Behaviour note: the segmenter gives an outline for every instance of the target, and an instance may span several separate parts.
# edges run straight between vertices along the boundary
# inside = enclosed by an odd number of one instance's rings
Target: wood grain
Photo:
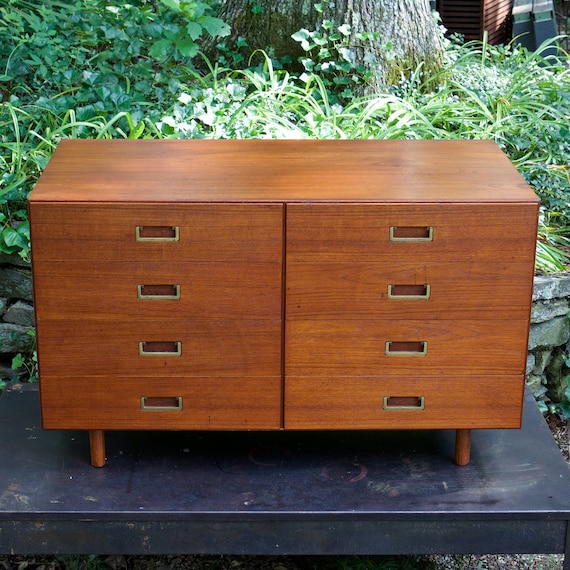
[[[289,263],[302,262],[388,262],[415,261],[419,264],[430,261],[478,261],[489,263],[529,262],[534,256],[536,244],[536,225],[538,206],[534,204],[453,204],[287,204],[287,258]],[[394,242],[389,240],[390,228],[400,226],[433,227],[433,242]]]
[[[520,424],[536,239],[538,199],[497,145],[490,141],[125,141],[62,140],[29,199],[43,425],[51,429],[90,429],[95,465],[104,461],[104,429],[456,429],[491,428],[515,428]],[[180,299],[139,299],[138,286],[157,292],[180,291]],[[390,284],[401,292],[429,291],[429,299],[388,299]]]
[[[285,379],[290,375],[337,376],[355,376],[381,374],[451,374],[455,373],[488,374],[523,373],[526,365],[527,343],[525,332],[528,327],[528,321],[453,321],[433,320],[402,320],[290,321],[286,322],[285,345]],[[388,341],[407,342],[427,342],[428,347],[426,356],[389,356],[385,354],[385,346]]]
[[[445,377],[424,375],[418,372],[391,376],[371,376],[335,378],[327,377],[288,375],[285,384],[285,429],[426,429],[520,428],[524,379],[523,375],[512,375],[506,376],[449,374]],[[424,397],[424,410],[384,410],[384,399],[386,397]]]
[[[460,320],[464,319],[520,320],[529,318],[531,300],[530,295],[533,277],[532,267],[528,262],[508,263],[461,260],[424,261],[405,259],[393,263],[375,262],[329,262],[287,263],[287,320],[296,320],[415,319]],[[430,288],[429,299],[389,299],[388,288],[391,284],[428,284]]]
[[[91,430],[89,433],[90,448],[91,454],[91,464],[96,467],[103,467],[106,463],[105,438],[104,431],[100,430]]]
[[[47,429],[74,429],[107,430],[119,429],[186,430],[244,430],[255,429],[270,430],[281,429],[281,376],[251,377],[214,377],[174,378],[166,376],[157,376],[153,378],[141,378],[120,376],[94,377],[85,374],[77,377],[49,375],[42,377],[41,394],[43,427]],[[144,411],[141,407],[141,397],[182,397],[182,411]]]
[[[539,202],[521,176],[493,141],[324,140],[62,140],[32,194],[31,201],[92,202],[231,202],[254,201],[298,202],[315,201],[348,202],[352,201],[445,202]]]
[[[122,375],[145,376],[169,375],[176,376],[256,376],[279,375],[281,371],[281,322],[266,320],[223,320],[219,319],[179,320],[160,321],[120,321],[112,322],[89,320],[82,321],[50,320],[39,321],[37,334],[40,375],[52,376],[57,374],[68,376],[96,375],[107,376]],[[139,342],[181,342],[182,354],[178,356],[165,356],[141,357],[139,353]]]
[[[200,261],[205,262],[226,261],[234,263],[243,262],[280,262],[282,256],[283,210],[282,205],[252,204],[195,204],[173,205],[169,204],[81,203],[36,203],[32,198],[30,205],[31,230],[35,261],[148,261],[183,262]],[[155,242],[136,242],[136,226],[179,226],[179,241]]]
[[[36,311],[38,319],[69,319],[74,321],[89,319],[112,321],[123,320],[161,320],[165,322],[180,319],[242,319],[281,320],[281,300],[282,269],[279,260],[273,263],[187,262],[176,261],[154,262],[105,262],[79,261],[72,263],[61,261],[35,261],[34,266]],[[154,285],[180,285],[180,300],[138,299],[139,284]]]

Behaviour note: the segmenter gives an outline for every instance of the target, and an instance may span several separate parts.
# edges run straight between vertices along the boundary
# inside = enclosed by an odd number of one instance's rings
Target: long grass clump
[[[411,77],[372,96],[344,99],[332,90],[330,78],[308,72],[296,74],[276,67],[271,59],[263,54],[261,65],[237,69],[225,68],[205,60],[188,65],[176,52],[158,67],[144,41],[151,42],[177,23],[168,19],[162,24],[155,13],[126,6],[113,11],[96,9],[97,1],[90,0],[81,20],[77,6],[64,8],[67,23],[47,11],[18,20],[15,14],[0,32],[9,38],[4,79],[7,88],[0,106],[0,234],[0,252],[27,255],[25,200],[60,138],[237,138],[442,139],[490,139],[496,141],[541,198],[545,220],[538,245],[538,270],[547,272],[564,270],[568,263],[565,239],[570,220],[568,157],[570,153],[570,74],[567,57],[547,57],[548,43],[533,53],[517,45],[490,46],[485,42],[449,43],[445,70],[428,78],[420,67]],[[55,36],[46,26],[61,30],[61,36],[52,48],[45,43]],[[120,24],[128,17],[134,21],[126,38]],[[51,76],[46,68],[49,60],[55,68]],[[30,25],[37,35],[25,35]]]

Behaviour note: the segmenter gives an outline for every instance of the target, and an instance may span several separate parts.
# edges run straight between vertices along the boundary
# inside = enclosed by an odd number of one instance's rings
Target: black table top
[[[107,432],[108,465],[101,469],[90,466],[87,432],[45,431],[41,427],[37,386],[17,383],[8,388],[0,399],[0,520],[84,520],[135,520],[173,521],[191,518],[209,520],[350,519],[471,519],[570,519],[570,472],[530,393],[526,395],[523,429],[519,430],[475,430],[472,437],[471,464],[460,468],[454,464],[454,431],[302,432]]]

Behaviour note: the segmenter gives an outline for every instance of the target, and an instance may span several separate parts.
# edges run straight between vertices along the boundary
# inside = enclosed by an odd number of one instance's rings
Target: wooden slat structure
[[[497,44],[510,40],[512,21],[511,15],[513,2],[509,0],[438,0],[438,10],[441,16],[443,24],[447,29],[449,34],[457,33],[463,35],[466,40],[482,40],[485,30],[488,34],[488,43]]]

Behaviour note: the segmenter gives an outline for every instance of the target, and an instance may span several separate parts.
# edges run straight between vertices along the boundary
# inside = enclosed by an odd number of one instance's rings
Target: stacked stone
[[[18,372],[12,369],[10,365],[13,356],[19,353],[26,354],[33,350],[35,341],[34,330],[35,322],[34,317],[32,279],[30,264],[16,256],[4,256],[0,258],[0,379],[8,380],[17,376]]]
[[[529,352],[527,362],[527,382],[535,396],[540,397],[546,395],[554,402],[561,402],[567,387],[570,370],[567,364],[567,359],[570,363],[570,319],[568,315],[570,311],[570,276],[565,274],[560,276],[539,276],[535,278],[529,342]]]

